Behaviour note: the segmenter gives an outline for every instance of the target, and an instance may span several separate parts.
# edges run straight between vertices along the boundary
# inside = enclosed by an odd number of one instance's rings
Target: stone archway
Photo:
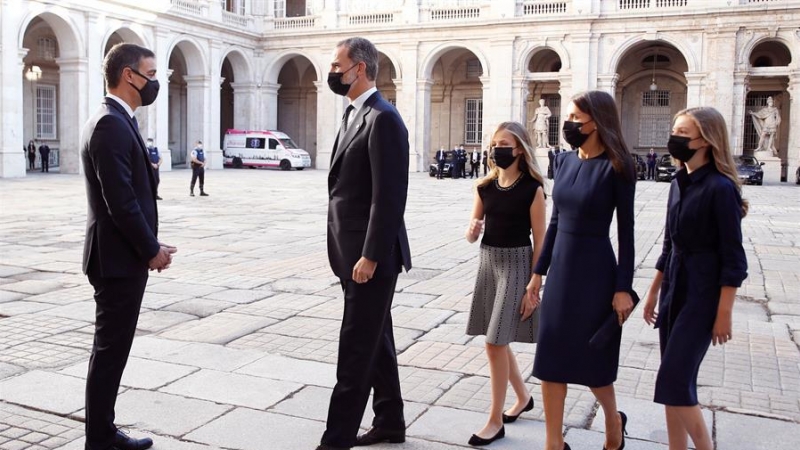
[[[675,114],[687,106],[688,86],[686,74],[689,70],[689,63],[680,50],[668,42],[661,40],[643,41],[628,48],[627,52],[621,55],[616,71],[616,82],[612,87],[619,109],[625,112],[622,129],[626,142],[631,151],[646,154],[652,147],[659,153],[666,152],[666,146],[671,130],[671,122]]]
[[[532,51],[528,57],[525,76],[527,94],[524,99],[525,105],[525,118],[530,136],[535,140],[537,135],[536,124],[537,116],[536,112],[540,107],[540,100],[544,100],[544,106],[552,114],[547,121],[547,145],[541,148],[559,147],[561,139],[561,109],[567,99],[562,98],[560,72],[563,66],[560,55],[552,49],[547,47],[540,47]]]
[[[234,49],[227,52],[222,60],[220,72],[221,79],[220,88],[220,124],[219,128],[221,144],[223,141],[224,135],[228,129],[251,129],[255,128],[254,114],[252,106],[255,102],[254,98],[256,86],[253,82],[253,76],[250,63],[241,51]]]
[[[171,153],[173,165],[185,164],[188,159],[188,155],[194,142],[198,140],[204,140],[205,133],[206,97],[206,92],[209,88],[210,78],[204,70],[205,64],[199,45],[189,39],[178,40],[169,53],[168,74],[169,78],[168,95],[168,115],[169,119],[168,136],[168,145]]]
[[[51,167],[57,167],[62,173],[78,173],[80,169],[79,147],[80,141],[80,131],[88,113],[85,88],[86,69],[81,57],[81,37],[69,20],[53,12],[45,12],[29,18],[20,34],[20,47],[29,49],[22,59],[23,68],[20,105],[22,122],[19,128],[22,132],[19,141],[27,142],[36,138],[38,146],[45,142],[51,149],[49,160]],[[37,167],[41,167],[41,156],[37,153]],[[74,87],[69,89],[62,89],[63,85]],[[6,175],[6,167],[1,170]]]
[[[317,151],[317,96],[318,83],[317,72],[311,61],[305,57],[297,55],[285,62],[281,68],[277,80],[279,87],[277,91],[277,107],[275,112],[277,129],[289,135],[299,147],[307,151],[311,157],[312,163],[316,167]]]

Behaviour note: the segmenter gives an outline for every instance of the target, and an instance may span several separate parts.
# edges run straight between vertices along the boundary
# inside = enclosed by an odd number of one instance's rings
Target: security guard
[[[194,196],[194,186],[199,177],[200,196],[208,196],[208,194],[204,192],[204,174],[205,158],[202,141],[197,140],[194,148],[191,153],[191,157],[192,177],[190,187],[190,196]]]
[[[163,200],[158,194],[158,188],[160,181],[159,168],[162,162],[158,148],[154,146],[153,139],[148,137],[146,144],[148,153],[153,171],[155,181],[156,185],[156,200]]]

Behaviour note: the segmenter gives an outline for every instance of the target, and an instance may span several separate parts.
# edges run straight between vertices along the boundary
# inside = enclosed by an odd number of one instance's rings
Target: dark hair
[[[635,174],[631,156],[622,134],[620,116],[615,101],[611,95],[604,91],[594,90],[580,93],[573,97],[572,101],[579,110],[589,115],[594,120],[600,143],[605,149],[616,172],[631,182],[635,182]]]
[[[135,44],[127,43],[120,43],[113,46],[106,55],[103,65],[103,70],[107,88],[116,88],[119,84],[123,70],[127,67],[138,69],[141,60],[145,58],[155,58],[155,54],[150,50]]]
[[[356,63],[364,62],[366,66],[366,75],[368,80],[372,81],[376,80],[378,72],[378,52],[375,46],[367,39],[359,37],[353,37],[341,41],[337,44],[337,48],[343,46],[347,48],[348,52],[347,57]]]

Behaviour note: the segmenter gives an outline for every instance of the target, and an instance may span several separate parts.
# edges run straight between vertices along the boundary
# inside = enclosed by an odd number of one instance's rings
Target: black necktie
[[[348,107],[347,107],[344,115],[343,118],[342,127],[341,125],[342,130],[346,132],[347,131],[349,116],[351,112],[355,109],[353,105],[348,105]]]

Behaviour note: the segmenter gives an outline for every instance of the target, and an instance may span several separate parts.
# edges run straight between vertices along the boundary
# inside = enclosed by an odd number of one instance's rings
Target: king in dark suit
[[[134,336],[149,270],[163,270],[167,268],[176,249],[157,241],[158,219],[156,200],[156,185],[145,144],[140,135],[133,112],[137,107],[151,104],[157,96],[159,85],[157,80],[155,55],[149,50],[132,44],[118,44],[109,51],[104,62],[104,76],[108,93],[97,112],[85,125],[82,134],[81,150],[88,204],[87,224],[83,260],[83,269],[95,291],[96,313],[95,335],[88,371],[86,393],[86,450],[136,450],[149,448],[153,444],[151,439],[134,439],[119,431],[114,424],[116,397]]]
[[[333,272],[340,278],[345,304],[340,334],[336,383],[331,397],[326,428],[318,450],[336,450],[388,441],[397,443],[405,441],[405,425],[390,311],[397,278],[402,268],[411,269],[410,251],[403,218],[407,196],[409,157],[408,132],[397,110],[380,95],[375,88],[378,66],[378,52],[372,43],[362,37],[340,41],[335,50],[328,81],[331,90],[350,99],[333,151],[328,181],[329,203],[327,228],[328,254]],[[371,391],[375,416],[370,431],[360,436],[356,435]]]

